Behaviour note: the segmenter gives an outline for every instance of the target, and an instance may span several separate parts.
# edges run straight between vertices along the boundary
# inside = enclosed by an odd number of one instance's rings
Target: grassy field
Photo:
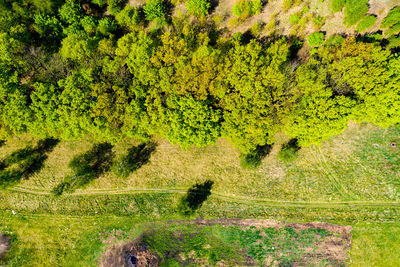
[[[0,231],[11,234],[13,240],[8,264],[12,266],[34,265],[49,266],[94,266],[106,247],[99,239],[99,234],[114,229],[129,231],[142,222],[157,221],[179,218],[176,207],[186,190],[196,182],[208,179],[214,181],[212,194],[195,216],[207,218],[266,218],[289,222],[304,222],[321,221],[353,226],[353,234],[350,263],[354,266],[393,266],[400,261],[400,256],[396,251],[399,246],[400,220],[399,196],[400,156],[399,149],[391,146],[393,142],[400,143],[399,130],[394,128],[383,129],[367,124],[359,125],[351,124],[348,130],[321,145],[300,149],[298,158],[293,163],[282,163],[276,156],[282,144],[288,141],[284,135],[277,136],[277,142],[258,170],[253,171],[241,169],[239,162],[239,153],[224,140],[220,140],[217,145],[205,148],[194,148],[184,151],[160,139],[154,140],[159,144],[147,163],[126,178],[118,178],[111,172],[107,172],[74,193],[56,197],[49,191],[73,172],[66,166],[74,156],[90,149],[95,143],[89,139],[81,141],[62,141],[55,146],[39,171],[25,179],[16,187],[0,191]],[[37,139],[25,135],[8,141],[0,149],[0,159],[4,159],[16,150],[37,144]],[[132,140],[113,147],[114,158],[126,153],[127,149],[139,143]],[[13,216],[11,209],[18,213]]]

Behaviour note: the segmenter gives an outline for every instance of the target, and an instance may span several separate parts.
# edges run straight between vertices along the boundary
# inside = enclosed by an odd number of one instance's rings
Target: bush
[[[292,6],[294,2],[294,0],[284,0],[283,2],[283,4],[282,8],[284,12],[285,10],[285,12],[289,10]]]
[[[400,33],[400,23],[393,25],[386,33],[387,36],[390,37]]]
[[[346,0],[332,0],[331,5],[332,11],[335,12],[340,12],[343,8],[345,5]]]
[[[344,12],[345,14],[344,22],[347,26],[351,26],[354,25],[361,19],[366,15],[369,9],[368,2],[368,0],[347,0]]]
[[[388,28],[396,24],[400,23],[400,6],[397,6],[392,9],[384,19],[381,25],[382,28]]]
[[[242,154],[240,158],[240,165],[245,169],[253,170],[258,169],[261,164],[263,158],[265,158],[270,152],[272,148],[273,147],[269,145],[265,145],[263,146],[259,146],[253,151],[247,154]]]
[[[298,152],[300,149],[300,148],[297,143],[297,139],[291,139],[287,144],[283,145],[280,151],[278,152],[277,157],[282,161],[286,163],[293,162],[298,156]]]
[[[299,22],[300,18],[299,14],[297,13],[295,13],[291,15],[290,18],[290,23],[293,24],[297,24]]]
[[[140,15],[138,10],[133,7],[129,5],[126,5],[124,9],[115,16],[115,18],[118,24],[124,27],[126,27],[132,29],[133,29],[139,24],[140,20]]]
[[[165,15],[162,1],[158,0],[150,0],[144,7],[143,9],[145,14],[146,20],[164,20]]]
[[[317,47],[321,45],[324,41],[325,38],[324,33],[320,32],[316,32],[311,34],[306,38],[309,45],[309,46],[313,47]]]
[[[205,16],[208,14],[208,10],[210,7],[210,3],[207,1],[209,0],[189,0],[186,5],[187,10],[188,10],[191,15],[200,16]]]
[[[400,47],[400,36],[398,37],[395,36],[391,37],[388,39],[389,43],[387,47],[390,49],[396,48]]]
[[[233,7],[232,11],[235,16],[238,17],[243,20],[249,17],[260,13],[262,6],[261,0],[252,0],[254,1],[246,0],[238,0]]]
[[[364,31],[368,29],[373,26],[376,22],[377,18],[375,17],[377,16],[371,15],[364,17],[359,23],[357,26],[357,31],[360,32]]]
[[[344,42],[345,38],[343,36],[339,35],[334,35],[330,37],[325,41],[325,45],[328,46],[339,46]]]

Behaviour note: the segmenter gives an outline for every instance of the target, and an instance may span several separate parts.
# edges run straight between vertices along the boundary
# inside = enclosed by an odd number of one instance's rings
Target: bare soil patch
[[[4,257],[7,252],[9,251],[10,243],[10,237],[6,235],[0,234],[0,259]]]
[[[173,220],[166,223],[167,226],[171,224],[192,224],[198,226],[211,226],[215,225],[230,226],[237,226],[245,228],[256,227],[257,229],[274,228],[277,230],[284,227],[292,228],[298,232],[309,229],[323,229],[331,233],[329,236],[322,239],[311,249],[308,256],[308,252],[301,261],[295,263],[295,266],[300,266],[318,264],[322,258],[338,264],[338,266],[346,265],[346,261],[348,258],[348,252],[351,246],[352,226],[343,226],[317,222],[307,223],[287,223],[270,220],[244,219],[226,219],[226,218],[207,220],[200,218],[196,218],[198,219],[185,221],[183,220]],[[151,252],[143,243],[143,235],[134,240],[123,244],[115,244],[117,239],[113,236],[110,236],[106,239],[102,241],[107,244],[111,244],[101,259],[100,266],[159,266],[161,262],[160,258],[156,254]],[[250,257],[245,265],[249,266],[255,263]],[[219,262],[218,266],[224,266],[224,262]],[[198,264],[202,265],[200,258]]]

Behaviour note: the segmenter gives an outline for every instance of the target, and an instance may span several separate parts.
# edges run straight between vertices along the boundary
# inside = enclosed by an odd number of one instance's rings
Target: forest
[[[54,138],[68,140],[91,136],[100,142],[118,143],[126,138],[136,138],[146,141],[152,136],[161,136],[183,148],[212,145],[221,137],[227,139],[246,156],[273,142],[276,133],[284,132],[302,147],[316,144],[342,132],[350,122],[369,122],[385,128],[400,123],[400,58],[399,54],[400,7],[393,7],[383,21],[380,27],[386,30],[373,33],[350,35],[336,35],[326,40],[323,32],[316,32],[304,38],[293,35],[283,35],[275,31],[261,38],[254,32],[235,33],[215,27],[216,21],[209,18],[213,3],[203,0],[190,0],[186,2],[187,14],[172,14],[174,6],[181,2],[150,0],[145,5],[133,6],[122,0],[12,0],[0,0],[0,140],[23,133],[28,133],[41,138]],[[346,2],[344,23],[352,25],[359,21],[357,27],[360,31],[371,26],[376,21],[370,15],[363,18],[364,6],[356,1],[332,1],[332,7],[341,10]],[[242,1],[233,7],[233,14],[241,21],[260,11],[262,3],[258,1]],[[289,18],[295,24],[302,15],[300,11]],[[306,47],[307,54],[299,57],[297,52]]]

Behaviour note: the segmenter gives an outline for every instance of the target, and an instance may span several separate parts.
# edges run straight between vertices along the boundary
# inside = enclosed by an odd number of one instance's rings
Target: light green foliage
[[[390,37],[396,35],[400,33],[400,23],[394,25],[386,31],[386,35]]]
[[[344,42],[345,38],[343,36],[339,35],[333,35],[331,36],[325,41],[325,45],[330,46],[338,46],[342,44]]]
[[[98,27],[97,29],[101,35],[102,35],[106,36],[111,34],[116,28],[115,21],[109,18],[105,18],[100,20],[99,21]]]
[[[143,9],[147,20],[161,20],[161,21],[165,19],[165,13],[163,3],[161,0],[149,0],[146,4]]]
[[[57,17],[40,14],[35,14],[34,18],[35,24],[35,30],[43,37],[59,38],[62,32],[62,26],[58,19],[56,18]]]
[[[396,37],[397,36],[393,36],[388,39],[389,43],[388,47],[389,49],[394,48],[400,47],[400,36]]]
[[[333,12],[340,12],[342,10],[346,3],[346,0],[331,0],[331,7]]]
[[[384,19],[381,25],[382,28],[388,28],[396,24],[400,23],[400,6],[397,6],[393,8]]]
[[[344,13],[345,14],[344,23],[349,27],[356,24],[359,21],[366,15],[369,9],[368,2],[368,0],[347,0],[346,3]]]
[[[312,47],[317,47],[321,45],[324,41],[325,38],[324,33],[320,32],[315,32],[311,34],[306,37],[308,44]]]
[[[300,21],[300,17],[298,13],[293,13],[290,17],[290,23],[292,24],[296,24]]]
[[[169,129],[167,133],[165,133],[167,138],[173,143],[178,143],[181,147],[186,148],[194,145],[203,146],[214,144],[217,139],[220,135],[219,122],[221,118],[220,112],[218,110],[214,110],[204,102],[197,101],[191,98],[185,98],[181,97],[178,99],[170,99],[169,108],[165,114],[169,125]]]
[[[357,31],[360,32],[364,31],[368,29],[373,26],[376,22],[377,19],[376,16],[370,15],[365,17],[358,23],[357,27]]]
[[[319,72],[315,72],[318,63],[312,60],[308,64],[301,67],[296,71],[297,89],[299,92],[303,92],[301,99],[296,108],[287,118],[285,130],[288,135],[298,139],[299,146],[308,146],[312,144],[317,144],[326,139],[343,131],[346,127],[350,119],[355,102],[349,97],[342,95],[334,95],[333,89],[326,86],[325,84],[327,77],[327,73],[320,69]]]
[[[39,83],[35,83],[34,87],[35,89],[31,96],[32,103],[29,107],[34,115],[34,119],[29,122],[29,131],[38,136],[57,136],[61,129],[57,126],[59,126],[59,115],[57,111],[59,105],[60,89],[55,85],[51,84]]]
[[[71,0],[67,0],[65,4],[61,7],[59,11],[59,15],[62,21],[69,24],[78,23],[79,23],[80,19],[83,17],[82,10],[78,1]]]
[[[139,24],[140,20],[140,15],[138,10],[133,7],[129,5],[126,5],[123,10],[118,13],[115,17],[115,18],[119,25],[126,27],[130,29],[135,29],[138,24]]]
[[[278,104],[274,106],[273,102],[284,101],[284,88],[285,76],[280,70],[281,65],[286,61],[289,52],[288,47],[285,42],[282,40],[272,44],[265,52],[262,52],[262,47],[253,41],[246,45],[242,45],[238,43],[231,49],[225,59],[219,78],[222,106],[224,110],[224,120],[222,126],[223,136],[229,139],[245,153],[247,153],[259,146],[265,145],[268,140],[271,141],[274,131],[278,125],[277,118],[281,108]]]
[[[260,13],[261,12],[262,4],[260,0],[238,0],[233,7],[232,12],[236,17],[238,17],[243,20],[249,17]]]
[[[186,4],[186,8],[187,8],[190,14],[197,16],[204,16],[208,14],[208,10],[210,7],[211,6],[208,0],[189,0]]]
[[[77,35],[70,35],[65,38],[64,38],[62,42],[62,46],[60,52],[61,56],[65,59],[69,59],[77,61],[82,61],[88,58],[92,55],[93,51],[90,40],[88,40],[84,37],[80,37]]]
[[[94,17],[89,16],[85,16],[80,22],[80,23],[87,34],[94,34],[96,32],[97,26],[97,22]]]
[[[282,8],[285,12],[289,10],[292,6],[294,4],[294,0],[284,0],[283,3]]]
[[[76,138],[81,137],[86,134],[88,129],[92,127],[90,112],[92,106],[94,105],[94,101],[89,99],[89,88],[88,83],[80,74],[73,74],[64,79],[59,81],[58,84],[62,91],[59,99],[60,103],[57,110],[60,120],[60,129],[62,132],[61,137],[66,138]]]

